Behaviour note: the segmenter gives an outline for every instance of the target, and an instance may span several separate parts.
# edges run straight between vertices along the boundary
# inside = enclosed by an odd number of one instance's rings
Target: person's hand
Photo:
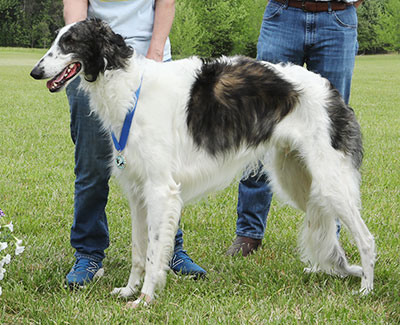
[[[151,59],[158,62],[162,62],[163,60],[163,52],[158,50],[152,50],[150,47],[146,56],[146,58]]]

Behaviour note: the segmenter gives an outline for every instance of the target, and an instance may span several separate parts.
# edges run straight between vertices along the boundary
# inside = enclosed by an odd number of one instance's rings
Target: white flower
[[[8,254],[1,260],[0,261],[0,268],[2,268],[5,264],[9,264],[11,261],[11,256],[12,255]]]
[[[0,280],[3,280],[4,276],[4,274],[6,271],[4,268],[0,267]]]
[[[12,233],[13,231],[13,226],[12,221],[8,224],[3,226],[3,227],[8,228],[9,228]]]
[[[1,267],[5,264],[9,264],[11,261],[11,256],[12,255],[8,254],[0,261],[0,267]]]
[[[1,251],[7,248],[8,246],[7,242],[0,242],[0,251]]]
[[[2,294],[2,288],[0,286],[0,297]]]
[[[25,246],[21,246],[22,242],[22,240],[18,240],[18,238],[15,244],[16,245],[15,254],[16,256],[21,254],[25,249]]]

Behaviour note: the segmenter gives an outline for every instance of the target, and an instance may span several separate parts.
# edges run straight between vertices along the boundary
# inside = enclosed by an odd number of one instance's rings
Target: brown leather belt
[[[323,12],[331,10],[334,11],[344,10],[353,4],[356,8],[361,4],[362,0],[358,0],[357,2],[351,4],[349,3],[332,1],[328,2],[322,2],[294,0],[274,0],[282,4],[286,4],[290,7],[293,7],[301,9],[305,11],[312,12]]]

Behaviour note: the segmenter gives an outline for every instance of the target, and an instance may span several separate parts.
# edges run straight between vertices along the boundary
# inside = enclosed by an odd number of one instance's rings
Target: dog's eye
[[[76,38],[77,37],[74,37],[72,33],[68,33],[66,34],[62,37],[61,42],[62,43],[67,46],[71,46],[72,45],[77,41]]]
[[[70,35],[65,35],[64,40],[65,43],[67,44],[71,44],[73,41],[72,35],[68,34]]]

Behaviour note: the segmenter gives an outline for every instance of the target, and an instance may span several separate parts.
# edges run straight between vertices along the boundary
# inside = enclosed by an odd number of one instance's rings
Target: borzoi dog
[[[301,258],[314,269],[344,276],[351,275],[361,277],[361,292],[366,293],[373,289],[375,250],[374,239],[360,216],[360,167],[363,155],[360,128],[352,109],[345,104],[339,94],[327,80],[299,66],[272,64],[243,57],[227,57],[206,61],[196,57],[165,63],[158,63],[145,58],[126,45],[122,37],[114,33],[107,24],[99,20],[87,20],[63,27],[50,49],[32,70],[31,75],[36,79],[53,78],[46,84],[51,92],[59,91],[80,74],[82,89],[89,94],[92,109],[113,136],[115,145],[112,169],[129,199],[132,221],[132,267],[127,286],[112,291],[125,298],[138,292],[143,281],[140,296],[132,305],[147,304],[154,298],[155,290],[163,287],[182,208],[187,203],[227,186],[244,171],[251,172],[257,169],[260,160],[270,178],[274,191],[289,203],[305,212],[305,218],[299,239]],[[349,229],[359,250],[362,266],[350,265],[336,235],[336,222],[337,218]],[[126,120],[131,120],[131,127],[126,130]],[[120,144],[123,137],[126,141],[126,146]]]

